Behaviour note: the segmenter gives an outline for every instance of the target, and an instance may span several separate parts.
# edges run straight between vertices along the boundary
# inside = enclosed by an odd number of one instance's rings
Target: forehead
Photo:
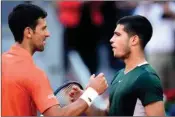
[[[47,25],[46,20],[45,18],[39,18],[37,22],[37,26],[42,27]]]
[[[124,25],[120,24],[117,24],[117,26],[115,30],[115,32],[126,33],[124,30]]]

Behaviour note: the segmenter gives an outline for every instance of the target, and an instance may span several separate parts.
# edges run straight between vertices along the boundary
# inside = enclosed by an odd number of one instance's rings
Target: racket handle
[[[89,87],[85,90],[85,92],[80,96],[81,100],[82,98],[90,107],[92,103],[98,95],[98,94],[93,88]]]

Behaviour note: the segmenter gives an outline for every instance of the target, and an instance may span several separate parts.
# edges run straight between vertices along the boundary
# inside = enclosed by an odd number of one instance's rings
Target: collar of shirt
[[[31,56],[30,53],[28,51],[21,47],[16,43],[13,45],[12,46],[9,52],[15,55],[19,56],[23,58],[27,58],[25,59],[30,60],[33,62],[32,54]]]

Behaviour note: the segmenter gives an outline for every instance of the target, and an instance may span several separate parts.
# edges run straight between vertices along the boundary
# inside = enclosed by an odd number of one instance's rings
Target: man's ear
[[[133,46],[137,45],[138,43],[139,45],[139,37],[136,35],[135,35],[131,37],[130,40],[130,44]]]
[[[32,29],[30,27],[26,27],[24,30],[24,37],[28,37],[26,38],[30,39],[33,33]]]

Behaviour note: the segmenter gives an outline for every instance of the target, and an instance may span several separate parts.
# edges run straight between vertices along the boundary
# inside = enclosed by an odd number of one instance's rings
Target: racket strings
[[[62,88],[56,95],[56,96],[59,101],[61,107],[62,105],[62,107],[71,103],[71,101],[69,95],[70,91],[71,91],[73,86],[79,86],[75,84],[70,84],[67,86]]]

